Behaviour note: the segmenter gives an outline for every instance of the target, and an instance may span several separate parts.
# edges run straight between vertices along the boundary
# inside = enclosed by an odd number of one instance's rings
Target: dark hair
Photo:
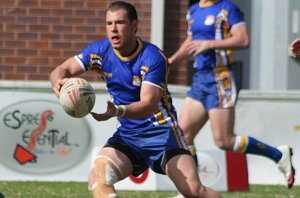
[[[113,2],[108,8],[107,11],[110,10],[110,11],[114,11],[119,9],[123,9],[127,11],[128,17],[131,22],[136,19],[138,19],[137,13],[135,8],[132,4],[122,1],[115,1],[117,2]]]
[[[189,6],[193,5],[195,3],[199,3],[200,0],[189,0]]]

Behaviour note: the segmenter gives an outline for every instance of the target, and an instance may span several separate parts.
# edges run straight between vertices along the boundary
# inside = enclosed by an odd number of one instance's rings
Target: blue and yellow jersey
[[[140,101],[140,92],[142,83],[147,83],[157,87],[163,90],[163,94],[161,99],[157,106],[156,110],[152,116],[147,119],[134,119],[118,118],[120,130],[128,130],[133,131],[138,128],[144,127],[159,126],[165,125],[169,127],[171,123],[177,125],[176,111],[172,104],[172,100],[169,92],[167,88],[167,65],[166,58],[160,50],[155,46],[145,41],[137,40],[138,46],[135,52],[128,57],[124,57],[117,51],[111,47],[108,39],[104,39],[93,42],[84,49],[75,57],[84,71],[91,70],[97,72],[106,83],[107,89],[112,97],[112,100],[115,105],[125,105]]]
[[[230,37],[230,30],[236,26],[240,25],[245,23],[243,16],[239,8],[227,0],[221,0],[213,4],[211,3],[196,3],[190,6],[187,14],[188,28],[188,34],[192,36],[193,40],[223,40]],[[195,58],[194,68],[198,70],[202,70],[208,68],[229,65],[233,63],[232,51],[227,49],[214,49],[216,50],[211,50],[198,55]]]

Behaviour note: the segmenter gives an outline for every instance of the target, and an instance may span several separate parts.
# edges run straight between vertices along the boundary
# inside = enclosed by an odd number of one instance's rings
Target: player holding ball
[[[106,13],[106,28],[107,38],[91,43],[77,55],[67,60],[51,72],[50,78],[55,94],[59,96],[59,91],[66,78],[77,76],[89,70],[97,72],[106,83],[108,91],[111,95],[111,100],[107,102],[107,110],[103,113],[90,113],[98,121],[104,121],[116,116],[119,123],[115,132],[96,157],[88,179],[89,187],[92,191],[93,197],[118,197],[114,187],[115,183],[131,175],[138,176],[149,167],[156,173],[168,175],[180,192],[187,197],[201,197],[218,198],[222,196],[213,190],[202,185],[197,172],[195,163],[189,151],[177,122],[176,110],[172,104],[172,99],[167,88],[167,60],[161,51],[154,45],[144,41],[137,37],[138,19],[136,11],[133,5],[122,1],[117,1],[110,5]]]

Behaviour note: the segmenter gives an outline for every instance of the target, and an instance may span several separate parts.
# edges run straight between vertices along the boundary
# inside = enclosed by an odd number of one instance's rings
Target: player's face
[[[112,12],[113,11],[107,11],[106,16],[106,32],[109,39],[110,43],[114,49],[118,50],[120,53],[125,55],[128,54],[133,53],[131,52],[135,49],[136,43],[136,39],[135,34],[137,27],[137,20],[132,21],[131,23],[127,15],[127,11],[122,9],[119,9]]]

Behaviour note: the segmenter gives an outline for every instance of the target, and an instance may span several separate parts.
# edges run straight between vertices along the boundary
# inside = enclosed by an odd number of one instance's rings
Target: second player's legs
[[[201,128],[204,126],[208,119],[208,115],[203,106],[202,103],[189,97],[186,97],[184,101],[180,115],[179,120],[179,125],[182,129],[184,134],[185,139],[188,145],[192,145],[195,137]]]
[[[233,150],[234,145],[235,141],[234,128],[234,118],[235,110],[234,108],[230,108],[228,109],[211,109],[209,112],[209,118],[211,126],[213,136],[215,144],[220,148],[224,150],[231,151]]]
[[[242,152],[246,154],[254,154],[267,157],[275,162],[278,166],[281,172],[283,173],[287,183],[287,185],[290,189],[292,187],[295,180],[294,176],[295,172],[292,162],[291,156],[292,156],[291,148],[285,145],[277,148],[270,145],[264,143],[250,136],[240,135],[236,136],[234,133],[234,107],[229,109],[211,109],[209,112],[209,117],[211,124],[212,131],[215,143],[221,149],[229,151]]]

